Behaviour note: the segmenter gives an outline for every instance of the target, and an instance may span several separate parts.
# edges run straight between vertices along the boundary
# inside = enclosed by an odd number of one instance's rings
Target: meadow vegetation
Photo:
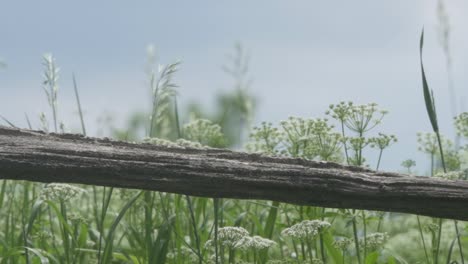
[[[90,186],[79,186],[57,183],[43,184],[2,180],[0,186],[0,263],[230,263],[357,263],[361,264],[382,263],[464,263],[464,255],[468,250],[468,223],[395,213],[301,206],[265,201],[202,198],[168,193]],[[336,162],[379,170],[387,152],[397,141],[397,137],[380,130],[380,126],[389,113],[375,103],[361,104],[342,102],[331,104],[321,118],[291,117],[278,123],[262,122],[256,126],[252,125],[256,102],[250,91],[248,57],[242,47],[238,45],[224,70],[233,78],[233,89],[217,98],[218,104],[214,114],[209,114],[200,106],[194,103],[181,112],[177,102],[178,90],[176,79],[180,62],[157,66],[153,48],[149,49],[147,74],[149,88],[152,92],[150,112],[132,115],[127,127],[119,129],[104,123],[109,134],[116,139],[193,147],[233,148],[268,155]],[[434,131],[417,134],[419,150],[427,155],[430,165],[430,177],[463,180],[468,179],[468,113],[456,114],[454,122],[458,137],[456,144],[440,133],[433,96],[423,72],[423,88],[428,114]],[[50,109],[50,114],[40,113],[41,127],[29,127],[51,132],[68,132],[58,109],[59,73],[54,56],[44,55],[44,78],[43,87]],[[74,76],[73,83],[81,125],[80,133],[87,135],[82,109],[77,82]],[[410,175],[416,162],[402,159],[402,170]],[[369,163],[371,155],[375,155],[376,164]]]

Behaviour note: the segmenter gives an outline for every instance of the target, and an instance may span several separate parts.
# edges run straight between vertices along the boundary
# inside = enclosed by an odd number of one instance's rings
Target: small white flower
[[[225,246],[230,247],[228,248],[233,248],[239,240],[243,239],[245,237],[249,236],[249,232],[245,229],[241,227],[235,227],[230,226],[226,227],[223,227],[218,230],[218,242]]]
[[[373,233],[366,236],[366,245],[368,250],[373,251],[377,250],[383,247],[383,246],[388,239],[388,234],[386,233]],[[365,243],[363,238],[362,237],[359,241],[359,243],[363,249]]]
[[[313,238],[317,235],[323,230],[330,227],[330,223],[326,222],[327,221],[313,220],[305,220],[301,222],[283,230],[281,233],[284,236],[289,236],[293,238],[302,239],[309,238]]]
[[[259,236],[252,236],[254,237],[249,236],[245,236],[237,242],[234,246],[234,248],[240,249],[242,250],[246,250],[250,249],[259,250],[265,249],[273,246],[277,243],[273,241]]]
[[[40,198],[44,200],[55,200],[68,201],[76,197],[81,194],[86,192],[84,189],[74,186],[68,184],[56,183],[49,183],[51,184],[47,184],[45,188],[43,188],[41,194],[40,193]]]

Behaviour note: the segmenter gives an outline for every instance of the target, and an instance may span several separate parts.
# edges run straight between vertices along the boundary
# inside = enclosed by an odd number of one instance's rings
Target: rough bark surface
[[[468,220],[468,182],[442,180],[424,177],[411,177],[401,174],[378,172],[362,168],[300,159],[269,157],[220,149],[201,149],[129,143],[107,139],[89,138],[73,134],[45,134],[44,132],[0,127],[0,179],[24,180],[39,182],[51,182],[74,183],[150,190],[191,195],[195,196],[271,200],[294,204],[338,208],[350,208],[410,213],[436,217],[464,220]]]

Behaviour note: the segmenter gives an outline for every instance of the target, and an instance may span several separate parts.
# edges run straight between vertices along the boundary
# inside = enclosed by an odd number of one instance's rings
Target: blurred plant
[[[446,173],[440,172],[435,175],[435,177],[448,180],[456,180],[465,179],[465,175],[466,176],[464,171],[451,171]]]
[[[316,149],[316,154],[320,160],[327,161],[341,161],[340,153],[341,149],[340,147],[343,141],[342,136],[338,133],[333,132],[334,126],[328,124],[328,119],[315,119],[312,125],[312,134],[311,138],[312,142]]]
[[[45,113],[43,112],[41,112],[39,116],[40,124],[40,126],[41,130],[46,132],[47,134],[49,131],[49,124]]]
[[[464,137],[464,138],[468,139],[468,112],[464,112],[455,117],[455,124],[456,130],[459,135]]]
[[[42,190],[40,195],[40,199],[45,200],[69,201],[72,199],[77,197],[77,196],[86,192],[84,189],[71,185],[67,184],[57,183],[50,183],[45,186]]]
[[[369,139],[371,147],[379,149],[379,156],[376,168],[378,171],[381,160],[382,154],[384,149],[388,148],[391,145],[397,142],[397,139],[395,135],[388,135],[381,133],[380,132],[378,137],[374,137]]]
[[[430,168],[431,176],[435,174],[436,168],[436,158],[440,157],[439,154],[439,143],[437,134],[429,132],[417,132],[417,141],[419,145],[418,150],[429,155],[430,157]],[[450,149],[453,147],[453,143],[448,139],[447,139],[442,135],[440,135],[441,145],[446,147],[444,149]]]
[[[59,87],[58,88],[59,69],[55,64],[55,58],[50,54],[44,54],[43,57],[43,64],[45,68],[44,73],[43,89],[47,97],[48,103],[51,108],[53,116],[54,128],[54,132],[58,132],[57,110],[58,104],[57,96]]]
[[[0,59],[0,69],[3,69],[7,67],[7,65],[5,61],[1,58]]]
[[[346,237],[341,237],[343,238],[338,239],[333,242],[333,247],[337,249],[341,250],[342,254],[342,263],[344,264],[346,259],[346,255],[347,251],[352,244],[353,244],[353,240]]]
[[[235,46],[234,53],[228,55],[228,64],[222,66],[223,71],[233,78],[234,83],[232,92],[218,97],[219,107],[220,109],[224,109],[221,115],[218,119],[224,129],[223,133],[235,136],[237,143],[241,145],[243,138],[243,134],[249,127],[253,118],[253,114],[255,109],[255,98],[250,94],[251,78],[249,75],[249,68],[250,58],[241,44],[237,43]],[[237,137],[236,135],[232,133],[237,133]]]
[[[327,229],[331,226],[329,222],[325,221],[317,220],[305,220],[285,229],[280,233],[284,236],[288,236],[300,240],[311,239],[315,238],[319,233]]]
[[[283,134],[275,127],[273,127],[272,123],[262,122],[259,127],[254,127],[250,135],[250,142],[247,144],[246,149],[251,152],[256,152],[263,153],[269,155],[279,155],[279,147],[283,139]]]
[[[315,146],[311,144],[311,139],[314,122],[312,119],[306,119],[298,117],[290,117],[285,121],[281,121],[280,124],[284,132],[284,141],[286,149],[285,152],[286,153],[293,157],[298,157],[310,159],[314,158],[316,153]]]
[[[153,94],[152,99],[152,112],[150,118],[149,136],[153,137],[157,136],[163,138],[169,137],[171,133],[170,127],[171,115],[172,111],[171,110],[172,101],[177,94],[175,88],[178,86],[172,81],[173,75],[177,72],[180,62],[176,62],[171,64],[159,66],[157,76],[155,72],[151,75],[151,85]]]
[[[331,227],[330,223],[326,221],[316,220],[303,220],[303,221],[292,226],[282,230],[281,235],[286,237],[290,237],[294,240],[298,240],[302,243],[306,242],[307,246],[307,255],[306,254],[304,248],[301,243],[302,252],[302,256],[303,260],[306,260],[308,255],[309,260],[314,260],[313,254],[313,250],[312,245],[315,238],[324,232]],[[325,258],[323,255],[322,257],[324,260]]]
[[[345,102],[343,101],[335,105],[336,104],[333,104],[329,105],[329,110],[326,111],[325,114],[330,116],[336,120],[339,121],[341,128],[341,134],[344,140],[346,138],[345,135],[345,122],[347,119],[350,113],[353,106],[353,104],[351,101]],[[344,147],[346,160],[348,165],[349,165],[349,157],[346,143],[343,140],[343,145]]]
[[[411,159],[406,159],[408,160],[404,160],[401,164],[401,166],[407,169],[409,175],[410,173],[411,175],[411,168],[415,166],[416,166],[416,162],[415,161]]]
[[[447,85],[448,90],[449,94],[451,115],[453,117],[457,115],[458,110],[457,105],[458,105],[456,91],[454,85],[452,63],[452,58],[450,46],[450,42],[451,28],[449,16],[447,12],[444,0],[438,0],[437,5],[437,14],[438,22],[437,29],[439,36],[439,42],[441,46],[444,53],[446,59]]]
[[[365,248],[370,252],[376,251],[383,248],[383,247],[385,243],[388,239],[389,237],[387,233],[373,233],[367,235],[365,241],[362,237],[359,242],[362,248],[366,247]]]
[[[342,138],[340,134],[333,132],[333,126],[329,125],[326,119],[307,119],[295,117],[290,117],[285,121],[279,122],[282,128],[283,140],[286,149],[282,153],[294,157],[299,157],[309,159],[313,159],[318,158],[327,161],[335,161],[340,160],[340,146],[342,142]]]
[[[197,119],[183,126],[183,136],[186,140],[197,142],[203,145],[214,147],[225,147],[225,141],[224,136],[219,125],[213,123],[209,120],[205,119]]]
[[[349,163],[353,165],[360,166],[361,166],[366,162],[366,158],[362,155],[362,150],[372,143],[370,139],[363,137],[349,137],[345,139],[348,145],[348,149],[352,150],[354,154],[354,157],[349,157]]]

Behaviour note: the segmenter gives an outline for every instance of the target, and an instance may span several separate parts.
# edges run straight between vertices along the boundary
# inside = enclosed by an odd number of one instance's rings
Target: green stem
[[[380,149],[380,151],[377,164],[376,169],[376,171],[378,171],[380,164],[383,151],[383,149]]]
[[[365,212],[363,209],[361,212],[363,220],[363,232],[364,232],[363,236],[364,240],[363,255],[363,259],[366,260],[367,252],[367,230],[366,219]]]
[[[355,244],[356,254],[358,259],[358,263],[361,264],[362,264],[361,257],[360,258],[359,244],[357,232],[356,218],[354,215],[352,221],[353,228],[353,232]]]
[[[460,233],[458,227],[457,222],[458,221],[454,220],[454,224],[457,237],[457,240],[460,252],[461,262],[463,264],[464,264],[464,256],[461,243],[460,238]]]
[[[440,250],[441,235],[442,229],[442,220],[440,217],[438,224],[438,232],[436,248],[435,257],[435,264],[438,264],[438,262]]]
[[[418,227],[421,238],[426,259],[426,262],[429,263],[430,263],[428,255],[426,246],[423,233],[422,231],[422,227],[421,225],[419,216],[417,216]]]
[[[213,200],[214,204],[214,218],[215,232],[214,236],[215,254],[215,263],[217,264],[219,263],[218,246],[218,216],[219,204],[219,200],[218,198],[214,198]]]
[[[349,159],[347,147],[345,140],[344,142],[345,138],[344,123],[345,122],[341,121],[341,129],[343,138],[343,142],[345,153],[347,164],[348,166],[349,164]]]

